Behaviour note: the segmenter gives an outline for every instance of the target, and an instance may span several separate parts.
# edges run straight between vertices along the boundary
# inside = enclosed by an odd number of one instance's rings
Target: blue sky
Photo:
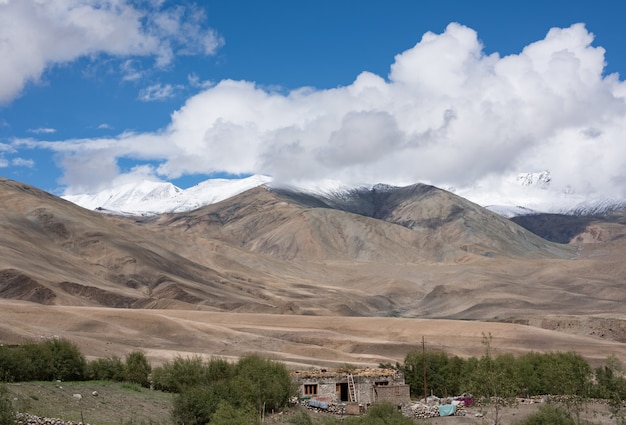
[[[626,198],[626,87],[626,27],[622,24],[626,3],[619,1],[325,1],[202,1],[58,0],[42,4],[34,0],[0,0],[0,103],[0,175],[36,186],[56,194],[93,192],[140,179],[171,181],[184,188],[213,176],[267,174],[288,182],[334,179],[349,182],[405,184],[423,182],[446,187],[493,184],[521,173],[549,170],[557,190]]]

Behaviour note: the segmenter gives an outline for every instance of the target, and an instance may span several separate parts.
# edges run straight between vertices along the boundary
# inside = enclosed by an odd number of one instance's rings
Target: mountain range
[[[207,204],[191,210],[184,193],[171,187],[164,193],[158,184],[149,197],[110,196],[111,203],[98,202],[97,212],[28,185],[0,178],[0,302],[42,306],[182,311],[320,317],[391,317],[517,323],[625,342],[626,279],[626,211],[617,209],[594,215],[533,214],[510,219],[446,190],[423,184],[396,187],[383,185],[335,190],[306,190],[268,184],[264,178],[256,176],[215,192]],[[156,213],[157,208],[118,208],[118,214],[102,214],[113,205],[138,205],[136,199],[151,200],[152,205],[172,205],[170,197],[179,199],[176,207],[165,213]],[[0,325],[0,341],[24,337],[14,325]]]
[[[189,211],[223,200],[260,185],[279,188],[288,188],[292,191],[312,194],[328,199],[349,197],[351,193],[388,186],[384,184],[370,185],[347,185],[334,180],[326,180],[293,186],[287,186],[274,181],[270,176],[254,175],[249,177],[238,179],[209,179],[187,189],[182,189],[168,182],[144,181],[132,183],[90,194],[67,195],[63,198],[85,208],[113,214],[138,215],[156,215],[164,213]],[[588,215],[608,212],[626,207],[626,200],[595,196],[590,197],[579,194],[571,188],[566,192],[560,192],[551,188],[552,179],[548,171],[518,174],[514,179],[503,181],[497,189],[488,189],[479,185],[463,189],[445,188],[449,191],[481,205],[505,217],[511,217],[541,213],[553,213],[575,215]]]

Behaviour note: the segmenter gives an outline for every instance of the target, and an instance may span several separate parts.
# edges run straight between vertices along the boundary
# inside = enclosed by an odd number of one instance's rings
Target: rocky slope
[[[451,193],[430,186],[416,185],[403,188],[376,187],[337,197],[307,194],[285,189],[255,188],[228,199],[190,212],[140,218],[117,217],[93,212],[21,183],[1,179],[0,192],[0,298],[48,305],[99,306],[122,308],[157,308],[216,311],[345,316],[393,316],[510,321],[526,320],[535,315],[550,315],[618,318],[626,313],[626,289],[622,286],[626,272],[623,257],[626,247],[626,226],[621,218],[588,218],[558,232],[571,232],[569,243],[552,243],[516,224]]]

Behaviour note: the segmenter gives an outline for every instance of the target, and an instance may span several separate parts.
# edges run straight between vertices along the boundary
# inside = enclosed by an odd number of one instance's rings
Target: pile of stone
[[[311,398],[313,399],[303,401],[302,405],[310,410],[321,411],[328,413],[336,414],[340,415],[345,413],[345,404],[338,404],[325,398]]]
[[[437,406],[431,406],[421,403],[414,403],[402,407],[402,413],[404,416],[419,419],[425,419],[439,416],[439,411]]]
[[[418,401],[402,407],[402,412],[404,416],[419,419],[426,419],[440,416],[440,405],[448,405],[453,404],[455,407],[454,416],[465,416],[467,413],[464,398],[452,399],[442,399],[432,396],[423,401]]]
[[[80,422],[76,422],[54,418],[39,417],[34,415],[23,413],[16,413],[16,424],[19,425],[90,425],[88,424],[83,424]]]

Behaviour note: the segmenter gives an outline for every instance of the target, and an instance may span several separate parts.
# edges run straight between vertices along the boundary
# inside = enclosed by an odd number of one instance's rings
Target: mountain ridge
[[[150,216],[165,213],[190,211],[231,197],[257,186],[266,185],[280,191],[297,192],[315,197],[340,208],[342,197],[351,197],[360,192],[384,193],[386,189],[411,186],[396,186],[383,183],[356,185],[351,186],[329,179],[297,185],[287,185],[274,181],[271,177],[262,175],[253,175],[245,178],[233,179],[208,179],[187,189],[181,189],[168,182],[143,181],[124,185],[92,194],[66,195],[62,197],[85,208],[112,214]],[[586,198],[569,188],[567,193],[554,193],[550,191],[552,179],[548,170],[537,173],[525,173],[504,182],[505,186],[498,191],[492,192],[480,186],[458,190],[449,187],[443,189],[472,201],[498,214],[508,218],[525,215],[547,213],[573,215],[603,214],[626,208],[626,200],[597,197]],[[516,193],[515,198],[508,197],[512,192]],[[504,190],[508,195],[498,194]]]
[[[42,305],[157,309],[323,316],[391,316],[513,322],[544,314],[588,316],[625,314],[626,290],[621,283],[626,276],[626,266],[622,260],[626,247],[626,221],[620,215],[600,220],[590,217],[579,223],[567,244],[550,242],[468,200],[432,186],[418,184],[401,188],[378,186],[343,195],[343,199],[260,185],[224,200],[190,211],[149,216],[115,216],[87,210],[63,199],[18,182],[0,178],[0,298]]]

